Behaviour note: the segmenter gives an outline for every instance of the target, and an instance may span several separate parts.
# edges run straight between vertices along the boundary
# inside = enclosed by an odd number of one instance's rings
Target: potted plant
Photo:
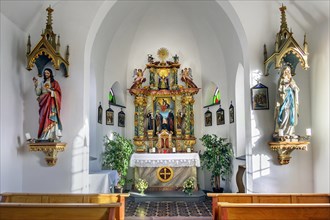
[[[114,133],[114,140],[112,140],[107,136],[104,137],[104,142],[105,150],[102,155],[102,168],[105,169],[110,169],[117,170],[118,173],[120,177],[120,179],[116,188],[120,188],[122,189],[127,181],[127,178],[126,178],[129,165],[129,161],[131,156],[133,152],[133,145],[130,140],[122,136],[115,132]]]
[[[220,176],[222,180],[229,179],[232,173],[232,164],[233,152],[232,148],[231,143],[226,142],[226,138],[219,137],[215,134],[211,135],[207,134],[200,138],[201,142],[206,148],[203,154],[200,153],[200,156],[203,170],[205,167],[209,171],[211,171],[211,183],[214,192],[220,192],[224,190],[220,186]]]
[[[192,193],[195,188],[195,180],[197,180],[193,177],[190,177],[184,181],[183,186],[183,192],[184,192],[189,195],[192,195]]]
[[[138,178],[135,182],[135,186],[138,191],[142,194],[144,194],[144,192],[148,187],[148,182],[144,179]]]

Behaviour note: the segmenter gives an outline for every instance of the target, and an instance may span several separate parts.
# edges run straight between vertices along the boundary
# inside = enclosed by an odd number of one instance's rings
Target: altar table
[[[102,170],[100,171],[94,172],[89,174],[89,193],[111,193],[111,188],[112,188],[117,185],[120,178],[118,173],[117,170]]]
[[[196,178],[195,187],[197,190],[197,171],[196,167],[200,167],[200,159],[198,153],[167,153],[163,154],[153,153],[134,153],[131,157],[130,163],[130,167],[134,167],[134,178],[136,179],[141,178],[147,180],[149,186],[148,191],[153,191],[182,190],[182,186],[184,181],[190,177]]]

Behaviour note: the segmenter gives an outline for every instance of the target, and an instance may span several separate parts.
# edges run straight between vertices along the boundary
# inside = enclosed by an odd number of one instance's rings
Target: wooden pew
[[[130,196],[128,193],[114,194],[54,194],[32,193],[3,193],[1,195],[1,202],[6,203],[65,203],[92,203],[101,204],[118,203],[122,204],[120,206],[115,208],[115,220],[124,220],[125,216],[125,198]]]
[[[115,218],[116,209],[120,207],[120,203],[97,204],[95,203],[0,203],[0,220],[46,220],[92,220],[114,220]]]
[[[281,220],[313,220],[330,220],[330,204],[323,203],[301,204],[295,204],[261,203],[228,203],[218,202],[219,209],[219,213],[218,220]]]
[[[293,193],[289,194],[285,193],[273,194],[263,194],[255,193],[251,194],[235,193],[207,193],[207,196],[212,197],[212,219],[218,219],[218,202],[241,203],[330,203],[330,194],[324,194],[302,193]]]

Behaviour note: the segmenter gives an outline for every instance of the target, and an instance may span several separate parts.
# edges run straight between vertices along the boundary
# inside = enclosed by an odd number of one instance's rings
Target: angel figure
[[[141,70],[143,69],[135,69],[134,71],[133,78],[134,76],[134,81],[132,87],[131,85],[131,89],[141,88],[142,84],[142,83],[146,81],[146,78],[143,77],[144,71]]]
[[[196,84],[193,81],[192,75],[192,71],[191,68],[184,68],[181,72],[181,80],[185,83],[188,88],[197,88]]]
[[[152,54],[148,54],[148,61],[149,63],[153,63],[154,62],[154,58],[153,58]]]

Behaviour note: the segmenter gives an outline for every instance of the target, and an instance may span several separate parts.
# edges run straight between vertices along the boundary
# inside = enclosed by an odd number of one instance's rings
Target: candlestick
[[[56,130],[56,134],[58,137],[62,137],[62,135],[61,130],[57,129],[59,130]]]
[[[279,129],[278,131],[278,135],[281,137],[285,135],[284,134],[283,129]]]
[[[27,141],[31,140],[31,138],[30,133],[26,133],[25,136]]]

